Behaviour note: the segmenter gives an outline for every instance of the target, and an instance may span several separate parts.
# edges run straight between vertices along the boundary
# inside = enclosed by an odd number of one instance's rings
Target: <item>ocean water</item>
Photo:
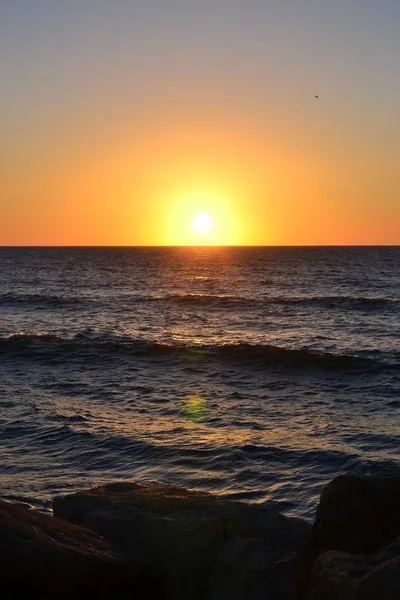
[[[53,496],[115,480],[162,481],[209,491],[226,497],[273,505],[286,514],[312,519],[321,488],[339,473],[400,474],[400,247],[337,248],[0,248],[0,454],[1,496],[47,511]]]

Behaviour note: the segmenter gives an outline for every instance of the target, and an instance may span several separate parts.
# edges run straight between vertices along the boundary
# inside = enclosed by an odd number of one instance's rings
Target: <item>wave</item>
[[[124,306],[154,302],[214,308],[240,308],[248,306],[258,306],[264,308],[275,306],[286,306],[319,307],[327,309],[356,310],[369,311],[400,307],[400,299],[391,297],[335,296],[272,296],[268,295],[260,296],[239,296],[232,294],[186,293],[177,293],[162,295],[123,294],[118,297],[114,297],[61,296],[36,293],[32,294],[21,294],[8,292],[0,295],[0,306],[21,306],[33,307],[37,310],[71,308],[78,308],[88,303],[105,302],[112,300],[113,304]]]
[[[86,299],[79,297],[69,297],[53,295],[39,294],[40,293],[32,294],[20,294],[6,293],[4,294],[0,294],[0,306],[16,306],[20,305],[25,306],[34,306],[37,308],[60,308],[74,306],[80,306]]]
[[[400,299],[388,297],[340,296],[306,296],[302,297],[280,296],[245,297],[226,294],[181,293],[149,298],[149,300],[167,302],[183,305],[193,305],[225,308],[230,307],[244,307],[250,305],[257,305],[261,307],[268,307],[276,305],[314,307],[316,306],[327,309],[356,310],[364,311],[385,309],[400,306]],[[142,302],[146,298],[141,298]]]
[[[80,486],[88,488],[114,479],[159,480],[214,492],[212,485],[232,499],[242,494],[244,499],[273,500],[282,508],[292,490],[292,502],[301,504],[304,493],[311,497],[331,479],[341,473],[390,477],[399,475],[399,462],[378,455],[373,458],[356,448],[347,450],[330,447],[312,447],[312,444],[297,448],[268,444],[252,444],[237,438],[233,443],[221,438],[218,444],[188,446],[177,436],[162,440],[144,436],[130,431],[125,433],[112,429],[102,431],[91,429],[91,422],[87,424],[88,429],[76,428],[73,424],[60,426],[47,421],[35,424],[29,432],[17,422],[9,424],[10,435],[4,437],[4,444],[10,450],[6,456],[6,470],[15,477],[23,480],[30,495],[20,495],[14,484],[3,490],[3,498],[28,505],[32,508],[40,507],[42,502],[30,494],[39,486],[45,486],[44,494],[54,496],[54,487],[48,488],[49,481],[57,485],[57,493],[68,493]],[[24,452],[28,450],[35,455],[35,463],[15,462],[13,450],[17,447]],[[45,473],[45,477],[38,477],[38,473]],[[302,504],[303,511],[307,510],[307,505]]]
[[[177,304],[197,305],[204,306],[214,306],[223,308],[234,305],[242,306],[248,304],[252,304],[260,302],[257,299],[231,295],[227,294],[210,294],[188,293],[183,293],[181,294],[171,294],[162,297],[154,298],[154,300],[160,300],[166,302],[171,302]]]
[[[220,470],[222,464],[226,465],[232,463],[239,469],[251,467],[257,460],[269,465],[279,465],[278,471],[295,467],[317,466],[321,470],[355,470],[368,463],[372,469],[377,460],[371,460],[359,450],[348,451],[322,447],[297,449],[283,446],[243,443],[225,444],[221,439],[221,445],[184,447],[176,438],[167,441],[159,442],[141,437],[131,433],[127,434],[114,431],[100,432],[90,428],[90,421],[85,429],[81,428],[77,429],[73,423],[61,425],[48,422],[31,424],[27,427],[18,422],[10,423],[5,431],[4,440],[6,444],[13,440],[19,440],[20,446],[36,451],[45,447],[49,455],[72,466],[94,469],[98,468],[117,469],[123,457],[134,455],[136,460],[149,459],[179,467],[188,466],[192,468],[196,466],[206,467],[207,471]],[[386,473],[391,469],[398,473],[399,466],[396,460],[379,460],[381,470],[386,464]],[[32,467],[28,465],[12,465],[13,472],[28,472]],[[394,436],[392,447],[396,447],[396,440]]]
[[[183,361],[229,361],[249,366],[306,369],[349,371],[375,371],[383,368],[398,369],[400,354],[395,352],[388,357],[384,354],[374,352],[373,356],[338,354],[327,352],[318,352],[308,349],[288,348],[265,344],[231,343],[212,345],[188,345],[115,336],[85,331],[70,338],[65,338],[47,332],[29,333],[20,332],[0,339],[0,354],[52,361],[71,359],[98,359],[105,356],[122,355],[139,358],[174,357]]]
[[[345,296],[313,296],[309,297],[273,297],[265,299],[266,302],[278,304],[286,304],[312,306],[316,305],[328,308],[338,308],[355,310],[359,309],[362,310],[386,308],[390,306],[400,305],[400,299],[396,298],[381,297]]]

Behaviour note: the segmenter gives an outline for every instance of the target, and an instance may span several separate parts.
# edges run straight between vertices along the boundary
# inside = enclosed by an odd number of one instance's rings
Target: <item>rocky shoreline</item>
[[[24,598],[66,600],[101,598],[149,600],[293,600],[396,600],[400,599],[400,478],[378,479],[343,475],[333,480],[322,493],[314,524],[286,517],[266,507],[224,500],[209,494],[162,484],[116,483],[53,499],[54,518],[0,500],[0,541],[1,597],[5,599]]]

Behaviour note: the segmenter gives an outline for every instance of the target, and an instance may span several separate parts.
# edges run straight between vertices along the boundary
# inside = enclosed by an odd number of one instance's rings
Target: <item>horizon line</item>
[[[135,248],[164,249],[171,248],[175,249],[182,248],[212,249],[221,248],[396,248],[400,247],[400,244],[243,244],[221,245],[134,245],[104,245],[100,244],[90,245],[82,245],[76,244],[70,245],[66,244],[60,245],[44,245],[40,244],[28,245],[20,245],[16,244],[8,245],[4,245],[0,244],[0,249],[21,248],[77,248],[81,249],[86,248]]]

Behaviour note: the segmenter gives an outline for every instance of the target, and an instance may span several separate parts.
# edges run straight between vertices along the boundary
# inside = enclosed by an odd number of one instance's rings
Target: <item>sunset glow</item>
[[[393,27],[399,11],[396,2],[389,11],[371,8],[362,27],[351,4],[332,5],[332,28],[324,13],[307,2],[302,10],[289,10],[285,3],[252,3],[238,12],[228,1],[221,0],[218,11],[206,3],[200,12],[188,5],[176,21],[165,3],[101,5],[94,15],[79,4],[62,3],[47,12],[29,10],[28,4],[10,3],[0,21],[0,76],[4,85],[0,126],[0,245],[349,245],[400,244],[400,184],[396,159],[400,131],[397,117],[400,88],[398,72],[399,38]],[[192,227],[193,218],[200,212],[212,216],[214,227]]]
[[[240,211],[240,206],[233,196],[220,192],[211,192],[204,190],[183,193],[170,200],[162,216],[163,231],[160,232],[165,245],[188,246],[197,246],[208,245],[213,246],[242,244],[248,234],[246,226],[246,220]]]
[[[36,590],[45,598],[104,595],[106,588],[121,597],[190,600],[272,598],[393,598],[400,587],[390,561],[399,508],[385,498],[397,494],[395,477],[400,470],[399,432],[400,152],[400,0],[148,0],[8,0],[0,3],[0,446],[1,450],[0,529],[5,521],[8,552],[1,590],[22,598]],[[322,548],[317,538],[325,500],[332,497],[346,521]],[[321,551],[354,550],[349,559],[320,562]],[[376,561],[366,555],[380,540],[381,515],[391,503]],[[371,524],[370,501],[385,493]],[[369,485],[368,473],[381,477]]]

